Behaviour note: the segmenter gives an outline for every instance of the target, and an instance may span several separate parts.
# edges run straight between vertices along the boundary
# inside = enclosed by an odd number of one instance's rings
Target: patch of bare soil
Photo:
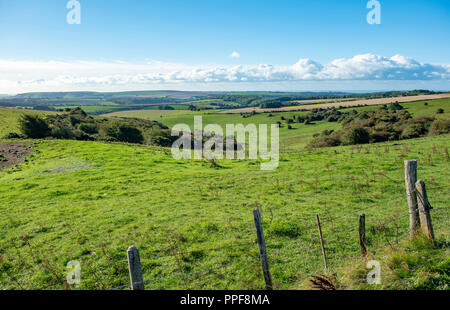
[[[28,156],[33,152],[32,145],[24,143],[16,142],[0,142],[0,170],[14,166],[16,166],[22,162]]]

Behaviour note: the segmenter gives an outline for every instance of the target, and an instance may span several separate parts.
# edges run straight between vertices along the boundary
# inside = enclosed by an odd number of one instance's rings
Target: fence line
[[[427,225],[431,225],[431,218],[429,212],[432,208],[430,203],[426,198],[425,184],[420,182],[420,189],[423,190],[423,195],[417,188],[417,160],[412,161],[405,161],[405,181],[407,192],[407,199],[410,210],[406,213],[398,212],[385,221],[369,227],[369,231],[376,231],[377,226],[386,226],[393,223],[397,223],[401,220],[409,216],[410,218],[410,226],[408,230],[399,237],[398,232],[394,239],[397,242],[408,234],[412,235],[416,234],[419,226],[418,222],[424,219],[418,216],[419,212],[426,212],[427,221]],[[294,245],[270,252],[267,251],[266,242],[264,236],[262,223],[259,208],[253,211],[262,266],[262,270],[266,284],[266,289],[273,289],[273,285],[269,265],[269,257],[276,257],[282,255],[279,259],[284,263],[294,260],[296,255],[303,254],[307,244],[308,252],[307,262],[308,261],[314,248],[315,239],[312,237],[310,242],[306,241],[295,241]],[[339,240],[339,234],[352,231],[358,229],[359,236],[358,241],[361,247],[361,253],[365,258],[369,251],[367,247],[365,221],[365,215],[360,214],[377,206],[373,206],[359,209],[351,212],[359,213],[358,226],[354,225],[350,225],[337,231],[332,228],[331,232],[335,238],[328,239],[323,236],[321,225],[332,222],[333,219],[319,220],[319,215],[316,215],[317,225],[319,235],[320,245],[324,262],[325,272],[329,270],[326,255],[325,243],[332,244]],[[245,260],[224,265],[221,265],[195,272],[179,274],[172,276],[143,281],[143,284],[193,275],[196,274],[209,273],[216,270],[233,266],[242,263],[250,261],[251,258]],[[203,251],[214,251],[220,249],[227,249],[242,246],[249,246],[255,244],[250,242],[248,243],[237,244],[215,248],[203,249]],[[304,232],[308,232],[316,227],[316,225],[313,225],[302,228]],[[417,201],[422,202],[423,207],[421,208]],[[445,210],[444,208],[439,208],[435,211],[440,211]],[[379,174],[389,179],[385,174]],[[344,218],[350,218],[353,215],[349,215]],[[392,244],[388,239],[386,244]],[[424,226],[422,222],[422,228],[425,233]],[[288,256],[283,254],[290,252]],[[294,282],[300,280],[297,277]],[[358,218],[355,213],[355,220]],[[271,239],[268,239],[270,245]]]

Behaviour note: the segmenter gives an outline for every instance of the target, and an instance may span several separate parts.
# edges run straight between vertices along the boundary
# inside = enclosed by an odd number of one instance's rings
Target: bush
[[[377,131],[371,134],[371,141],[375,143],[380,142],[384,142],[390,140],[392,136],[391,132],[387,131]]]
[[[80,126],[78,128],[85,133],[93,135],[98,133],[98,126],[94,123],[82,123],[84,124],[80,124]]]
[[[450,133],[450,120],[435,120],[431,125],[429,131],[430,135],[438,135]]]
[[[424,129],[423,125],[415,123],[411,123],[404,127],[400,136],[401,139],[410,139],[419,137],[423,134],[424,130]]]
[[[126,124],[120,124],[116,123],[109,126],[105,128],[104,133],[107,139],[115,140],[117,141],[131,143],[138,143],[142,144],[144,140],[142,133],[139,129],[133,126]]]
[[[36,139],[48,137],[51,133],[49,126],[45,120],[36,115],[30,115],[24,114],[19,120],[19,127],[21,131],[26,137]]]
[[[150,135],[147,142],[148,144],[166,147],[170,147],[178,138],[179,137],[174,137],[171,135],[171,131],[166,129],[154,129],[150,134]]]
[[[321,135],[323,136],[327,136],[331,135],[334,131],[335,130],[326,130],[322,131]]]
[[[394,110],[402,110],[403,108],[403,106],[402,106],[397,102],[393,103],[392,102],[389,106],[389,109]]]
[[[344,129],[341,136],[341,141],[343,145],[365,144],[370,142],[370,135],[368,131],[365,128],[361,127],[352,127],[350,128]]]
[[[25,139],[26,137],[24,135],[13,132],[9,133],[2,137],[1,139]]]
[[[308,149],[326,147],[330,147],[337,146],[341,145],[341,142],[339,133],[333,133],[331,134],[318,137],[311,140],[307,147]]]
[[[416,118],[406,121],[408,122],[402,123],[405,124],[401,126],[401,131],[400,138],[403,139],[408,139],[420,137],[426,135],[431,125],[435,118],[423,116],[421,117]]]
[[[58,139],[74,139],[75,137],[75,135],[73,131],[73,127],[70,127],[66,125],[62,124],[58,126],[54,126],[51,130],[51,136]]]
[[[359,114],[358,119],[361,120],[366,120],[370,118],[370,116],[366,113],[362,112],[364,113]]]

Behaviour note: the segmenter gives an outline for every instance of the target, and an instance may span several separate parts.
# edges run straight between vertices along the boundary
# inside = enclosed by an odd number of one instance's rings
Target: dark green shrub
[[[149,135],[149,137],[147,143],[151,145],[155,145],[159,146],[168,147],[172,146],[173,142],[174,142],[180,137],[172,137],[171,132],[170,130],[164,129],[153,129]]]
[[[337,146],[341,145],[340,137],[339,133],[332,133],[332,134],[324,136],[320,136],[313,139],[312,139],[310,143],[308,144],[307,149],[317,148],[326,147],[330,147]]]
[[[90,134],[97,134],[98,132],[98,125],[94,123],[82,123],[84,124],[80,124],[80,126],[78,128],[85,133]]]
[[[408,123],[403,129],[400,136],[401,139],[409,139],[416,138],[421,136],[425,130],[423,124],[417,123]]]
[[[450,120],[435,120],[431,125],[429,131],[430,135],[438,135],[450,133]]]
[[[74,128],[67,125],[61,124],[54,126],[53,127],[51,130],[51,136],[58,139],[74,139],[75,137]]]
[[[359,114],[357,118],[360,120],[366,120],[370,118],[370,116],[366,113],[362,112],[364,113]]]
[[[378,142],[382,142],[389,141],[392,135],[392,133],[388,131],[377,131],[371,134],[371,142],[377,143]]]
[[[321,135],[323,136],[327,136],[331,135],[334,131],[335,130],[326,130],[322,131]]]
[[[341,141],[343,145],[365,144],[370,142],[370,135],[368,131],[365,128],[361,127],[351,127],[343,130],[341,136]]]
[[[26,137],[24,135],[13,132],[9,133],[2,137],[1,139],[25,139]]]
[[[301,116],[297,116],[296,120],[298,124],[299,123],[304,123],[305,122],[305,118]]]
[[[397,102],[393,103],[392,102],[389,106],[389,109],[394,110],[402,110],[404,109],[403,106],[402,106]]]
[[[27,136],[26,137],[35,139],[44,138],[49,136],[51,132],[50,128],[46,121],[40,117],[36,115],[29,115],[25,114],[20,117],[19,122],[19,127],[23,135]]]
[[[400,127],[401,129],[400,139],[408,139],[415,138],[426,135],[431,125],[435,118],[424,116],[416,118],[412,119],[411,119],[406,122],[404,122],[402,126]]]
[[[134,143],[138,143],[142,144],[144,140],[142,133],[139,129],[131,125],[125,124],[116,123],[105,127],[104,134],[107,138],[111,138],[121,142]]]

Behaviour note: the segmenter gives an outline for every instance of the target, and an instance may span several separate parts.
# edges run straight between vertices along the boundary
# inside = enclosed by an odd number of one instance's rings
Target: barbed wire
[[[218,265],[214,267],[209,268],[198,271],[186,273],[182,273],[171,276],[165,277],[156,278],[149,280],[144,280],[143,283],[144,285],[147,284],[154,282],[158,282],[166,280],[174,279],[179,278],[186,277],[199,274],[208,273],[212,271],[222,269],[250,261],[255,258],[247,258],[249,259],[242,260],[235,262],[223,265]],[[118,286],[118,287],[112,288],[109,290],[113,290],[122,289],[130,286],[128,283],[127,285]],[[135,284],[142,284],[142,282],[139,282]]]
[[[279,260],[283,263],[289,263],[294,260],[298,259],[298,255],[302,255],[302,261],[309,262],[312,255],[315,254],[320,256],[320,253],[315,253],[316,248],[314,246],[318,239],[311,238],[311,241],[299,239],[291,246],[285,246],[273,252],[268,251],[268,255],[273,257],[280,256]],[[245,263],[255,259],[255,257],[253,257],[231,263],[213,266],[213,267],[197,271],[185,273],[143,281],[144,284],[148,284],[173,279],[187,277],[200,274],[207,274],[211,272]],[[185,254],[197,251],[204,251],[208,252],[240,247],[257,245],[255,241],[241,242],[217,247],[199,248],[195,248],[184,251],[179,251]],[[389,216],[388,220],[369,227],[369,231],[375,229],[382,224],[383,226],[398,222],[414,213],[421,212],[417,207],[414,211],[405,213],[399,212]],[[339,240],[339,234],[359,229],[357,225],[349,225],[336,231],[333,226],[329,233],[337,238],[326,238],[326,244],[332,244]],[[448,212],[450,209],[449,207],[432,207],[430,203],[426,200],[420,192],[414,189],[421,203],[425,204],[426,209],[436,212]],[[345,216],[339,216],[340,221],[356,216],[357,213],[365,212],[379,206],[375,205],[355,210],[351,210],[352,214]],[[398,229],[395,239],[396,243],[410,233],[411,229],[407,230],[398,237]],[[306,228],[302,228],[306,233],[313,229],[317,229],[317,224],[304,227]],[[130,288],[130,284],[126,284],[109,289],[112,290]],[[321,220],[321,225],[333,222],[333,219],[325,219]],[[282,284],[288,284],[299,281],[300,277],[292,281],[285,282]],[[390,245],[393,240],[388,240],[383,246]],[[172,255],[167,255],[152,258],[174,257]],[[245,266],[234,269],[239,270],[247,266]],[[339,255],[339,253],[334,253],[333,256]],[[342,256],[350,256],[347,254],[342,254]],[[269,244],[272,238],[268,238]],[[448,193],[450,190],[447,190],[444,195]],[[289,255],[283,255],[281,254],[289,253]],[[433,187],[434,190],[440,187]]]
[[[253,242],[247,242],[245,243],[233,244],[225,246],[206,248],[195,248],[186,250],[182,250],[176,251],[176,253],[189,254],[191,254],[198,251],[204,251],[202,252],[215,251],[225,249],[234,248],[251,245],[255,245],[257,243]],[[150,259],[169,258],[174,256],[169,254],[170,255],[162,255],[156,256]],[[146,259],[149,260],[149,259],[144,257],[145,258],[140,258],[144,260]],[[165,250],[169,251],[172,249],[167,249]]]

